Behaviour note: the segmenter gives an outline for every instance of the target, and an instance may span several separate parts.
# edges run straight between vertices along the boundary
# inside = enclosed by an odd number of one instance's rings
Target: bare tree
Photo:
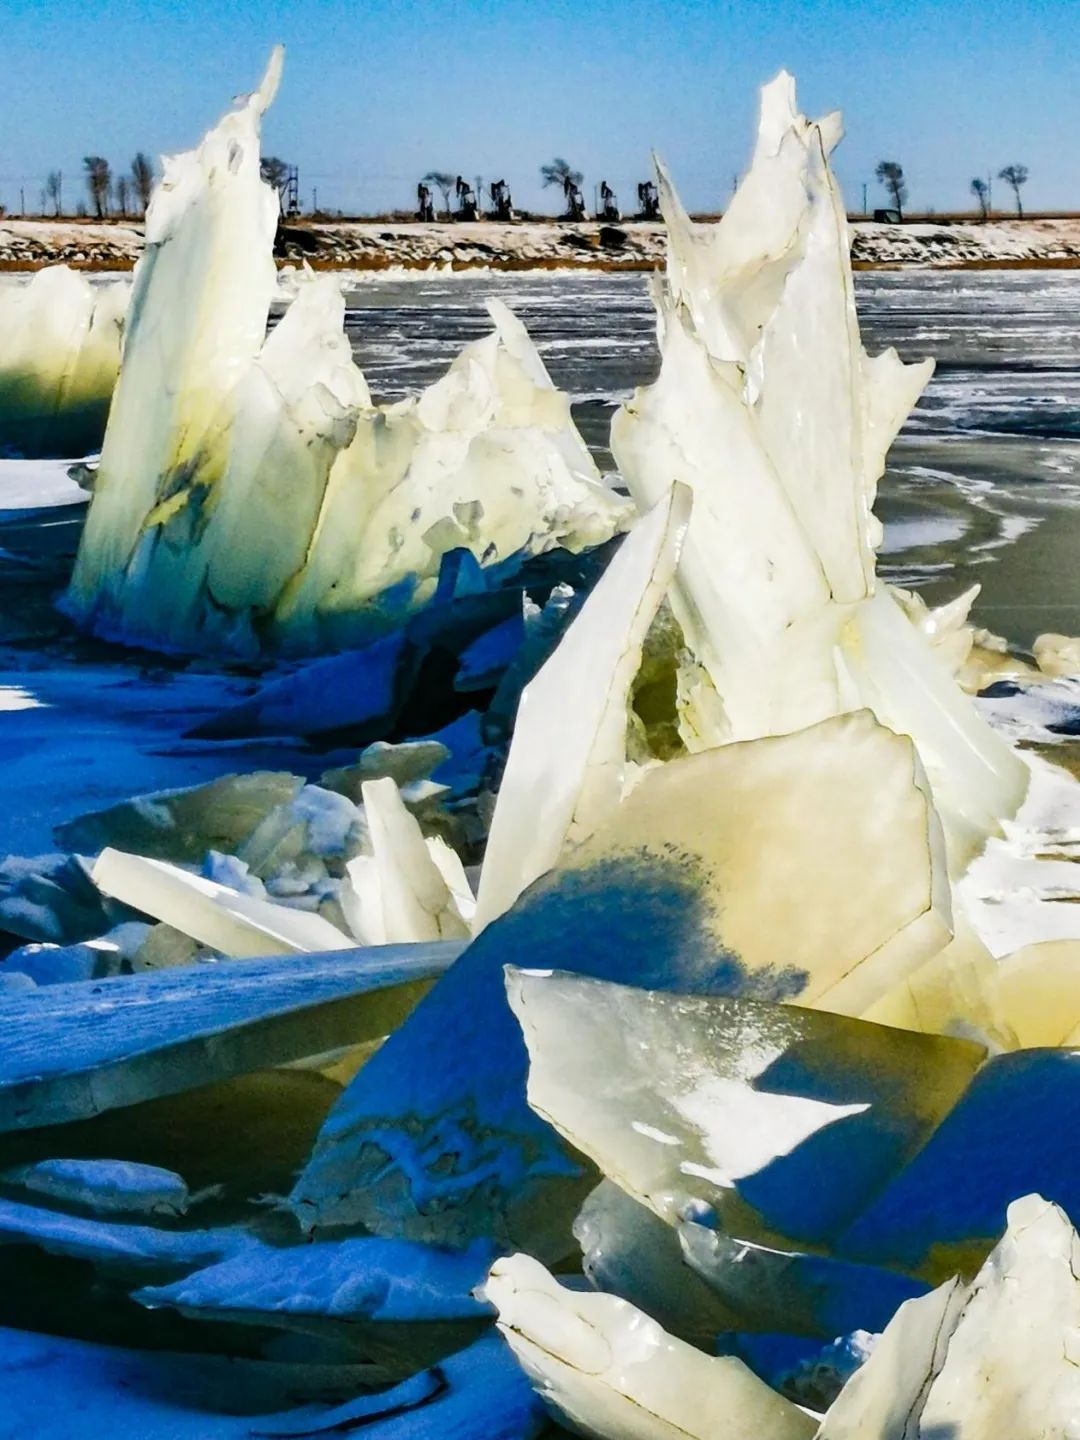
[[[433,184],[443,197],[445,215],[448,221],[452,217],[450,196],[455,187],[457,179],[456,174],[431,170],[423,178],[423,183]]]
[[[543,187],[556,186],[566,191],[568,181],[572,186],[580,187],[583,182],[583,173],[572,168],[565,158],[556,157],[553,161],[540,167]]]
[[[982,219],[987,220],[989,212],[989,202],[990,196],[988,182],[981,178],[977,177],[971,180],[970,187],[971,191],[975,196],[979,205]]]
[[[111,170],[107,160],[99,156],[86,156],[83,161],[87,186],[96,217],[100,219],[105,217],[108,207],[108,200],[111,183]]]
[[[46,178],[45,195],[53,210],[53,214],[58,217],[61,213],[62,203],[62,173],[58,171],[50,171]]]
[[[154,172],[151,160],[145,153],[139,151],[131,162],[131,178],[141,211],[145,213],[150,201],[154,184]]]
[[[131,185],[129,179],[124,173],[117,177],[114,183],[115,208],[122,217],[126,217],[129,212],[129,208]]]
[[[1015,197],[1018,217],[1023,218],[1023,210],[1020,191],[1022,186],[1027,182],[1029,174],[1027,166],[1022,164],[1010,164],[1002,169],[999,173],[999,178],[1003,180],[1012,188]]]
[[[283,201],[284,193],[289,177],[290,167],[288,163],[276,156],[268,156],[261,159],[260,172],[263,180],[273,188],[278,195],[279,203]]]
[[[893,206],[901,218],[908,195],[903,168],[899,162],[884,160],[878,163],[875,173],[877,180],[883,185],[893,201]]]

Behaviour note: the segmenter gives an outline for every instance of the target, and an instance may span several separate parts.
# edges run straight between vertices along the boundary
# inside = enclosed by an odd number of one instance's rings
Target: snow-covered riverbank
[[[305,260],[316,268],[367,270],[426,269],[561,270],[565,269],[646,271],[661,266],[665,252],[665,231],[661,224],[632,222],[616,226],[536,221],[515,223],[423,224],[397,222],[317,222],[304,219],[284,226],[279,237],[280,263]],[[1048,220],[994,220],[985,224],[940,222],[891,225],[857,221],[851,225],[855,266],[1003,267],[1080,265],[1080,217]],[[60,262],[92,270],[124,270],[134,265],[143,244],[141,223],[66,220],[0,219],[0,270],[29,270]]]

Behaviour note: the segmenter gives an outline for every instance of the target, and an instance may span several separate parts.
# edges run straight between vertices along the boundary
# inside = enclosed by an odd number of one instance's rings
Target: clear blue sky
[[[848,131],[836,161],[850,207],[860,206],[862,182],[882,204],[872,171],[879,158],[899,158],[908,173],[912,208],[966,208],[971,177],[1019,160],[1029,165],[1028,206],[1080,208],[1080,0],[626,0],[181,0],[0,0],[0,201],[17,210],[20,182],[35,207],[47,170],[62,168],[67,196],[81,188],[81,157],[93,151],[124,167],[139,147],[156,154],[191,147],[237,92],[253,87],[273,41],[286,43],[285,81],[265,125],[264,150],[299,163],[305,204],[316,185],[322,205],[367,212],[411,203],[417,178],[430,167],[510,180],[518,204],[539,207],[555,199],[539,190],[538,165],[558,153],[586,173],[586,192],[605,175],[628,203],[654,145],[667,160],[691,208],[722,206],[749,151],[757,87],[783,65],[795,72],[807,113],[842,108]]]

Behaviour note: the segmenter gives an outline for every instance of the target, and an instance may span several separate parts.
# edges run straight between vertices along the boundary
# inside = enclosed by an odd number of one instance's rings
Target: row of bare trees
[[[83,176],[90,203],[90,211],[100,220],[111,214],[127,216],[133,213],[144,214],[149,203],[154,183],[154,170],[149,155],[138,151],[127,170],[114,174],[107,159],[98,155],[85,156],[83,162]],[[47,175],[42,196],[42,211],[49,210],[57,217],[64,213],[64,183],[62,171],[54,170]],[[77,213],[86,213],[84,205],[80,203]]]
[[[875,177],[884,187],[892,202],[892,207],[902,216],[908,197],[907,187],[902,165],[897,161],[883,160],[876,166]],[[1026,165],[1015,163],[1006,166],[997,174],[1013,191],[1018,216],[1023,217],[1021,189],[1028,179],[1029,171]],[[990,208],[990,180],[977,177],[971,181],[970,188],[978,201],[983,220],[988,217]]]

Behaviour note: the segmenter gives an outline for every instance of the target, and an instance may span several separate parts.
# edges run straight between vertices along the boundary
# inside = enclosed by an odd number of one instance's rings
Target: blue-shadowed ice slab
[[[507,1008],[501,967],[561,968],[653,989],[828,1004],[866,1004],[947,941],[932,809],[918,782],[912,745],[861,713],[836,718],[799,734],[728,746],[651,769],[598,830],[479,936],[447,977],[362,1071],[331,1114],[292,1200],[305,1224],[363,1224],[381,1233],[455,1244],[488,1234],[523,1244],[566,1245],[566,1204],[577,1208],[587,1176],[525,1102],[526,1056],[521,1036]]]
[[[858,1331],[881,1332],[901,1304],[926,1292],[927,1284],[888,1269],[846,1262],[832,1257],[754,1243],[692,1221],[682,1221],[676,1229],[686,1264],[706,1281],[734,1318],[728,1329],[804,1335],[826,1340]]]
[[[1080,1052],[1066,1049],[1037,1049],[996,1056],[982,1068],[963,1097],[907,1167],[889,1183],[837,1241],[837,1252],[876,1263],[894,1264],[936,1282],[956,1270],[971,1275],[1002,1230],[1009,1204],[1019,1194],[1036,1191],[1062,1208],[1069,1217],[1080,1220],[1080,1180],[1073,1135],[1080,1085]]]
[[[732,1236],[753,1239],[775,1234],[821,1244],[840,1231],[923,1144],[965,1091],[986,1053],[972,1042],[889,1029],[822,1012],[741,999],[667,994],[556,971],[536,974],[509,968],[508,996],[529,1048],[528,1103],[607,1175],[673,1225],[704,1215]]]
[[[273,1245],[242,1235],[228,1248],[205,1257],[181,1279],[142,1287],[134,1297],[149,1308],[170,1307],[193,1319],[227,1321],[321,1336],[343,1343],[400,1375],[409,1373],[464,1346],[488,1326],[491,1311],[473,1293],[485,1277],[493,1256],[492,1247],[482,1242],[464,1252],[441,1251],[429,1246],[365,1236],[289,1245]]]
[[[24,1129],[86,1117],[108,1110],[381,1037],[394,1028],[460,952],[460,943],[438,942],[433,944],[201,964],[174,971],[50,986],[0,999],[0,1022],[6,1039],[0,1064],[0,1130]]]
[[[64,264],[43,268],[24,283],[0,286],[0,455],[13,451],[26,457],[59,456],[77,458],[100,448],[120,363],[121,339],[130,288],[125,282],[96,285]]]
[[[482,1294],[497,1308],[499,1329],[554,1418],[579,1434],[599,1440],[739,1440],[750,1435],[766,1440],[793,1440],[814,1435],[817,1421],[759,1381],[738,1359],[711,1357],[666,1333],[655,1321],[618,1297],[571,1290],[561,1285],[533,1258],[520,1254],[495,1261]]]
[[[8,1329],[0,1332],[0,1374],[5,1400],[0,1415],[0,1440],[72,1440],[74,1421],[80,1435],[110,1434],[147,1440],[259,1440],[264,1437],[328,1437],[361,1432],[367,1440],[535,1440],[547,1426],[543,1407],[508,1350],[496,1337],[487,1338],[397,1386],[342,1401],[340,1395],[378,1381],[377,1367],[283,1364],[204,1355],[136,1351]]]
[[[162,1278],[217,1262],[227,1255],[255,1243],[239,1226],[208,1229],[167,1229],[148,1224],[125,1223],[70,1214],[58,1210],[0,1198],[0,1245],[33,1246],[55,1256],[82,1261],[133,1280]]]

